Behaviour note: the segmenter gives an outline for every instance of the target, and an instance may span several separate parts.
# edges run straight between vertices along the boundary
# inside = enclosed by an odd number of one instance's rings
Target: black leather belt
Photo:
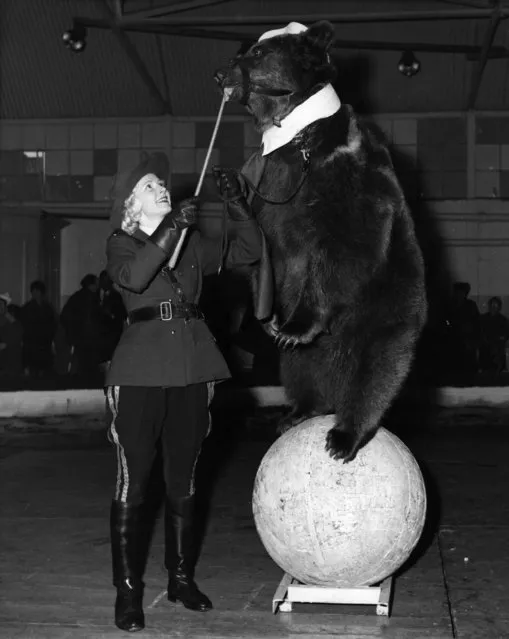
[[[129,324],[144,321],[156,320],[167,321],[174,319],[203,319],[204,315],[197,305],[192,303],[180,303],[169,301],[164,301],[157,305],[138,308],[132,311],[128,315]]]

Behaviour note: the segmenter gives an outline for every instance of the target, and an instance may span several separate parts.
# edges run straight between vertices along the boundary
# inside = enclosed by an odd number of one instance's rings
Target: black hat
[[[121,228],[125,200],[127,199],[140,179],[146,175],[152,173],[162,180],[167,181],[169,173],[169,162],[166,154],[162,152],[156,152],[149,154],[143,152],[141,161],[133,170],[117,175],[113,189],[113,204],[110,216],[110,224],[115,229]]]

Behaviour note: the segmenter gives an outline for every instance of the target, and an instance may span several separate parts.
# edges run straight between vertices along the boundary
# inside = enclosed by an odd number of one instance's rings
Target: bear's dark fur
[[[336,413],[337,423],[328,433],[326,447],[334,458],[350,461],[375,433],[384,414],[399,391],[411,367],[415,346],[426,318],[426,303],[423,260],[414,232],[413,222],[384,141],[355,115],[351,107],[344,104],[334,115],[311,123],[285,145],[267,155],[267,164],[257,190],[264,196],[253,201],[258,220],[268,241],[275,282],[275,318],[270,327],[281,345],[281,379],[293,408],[280,429],[291,427],[314,415]],[[216,75],[222,89],[230,89],[230,99],[243,100],[261,132],[278,124],[297,106],[332,80],[335,74],[327,53],[333,39],[333,25],[320,21],[301,34],[279,36],[260,41]],[[287,204],[269,204],[264,199],[281,202],[298,191]],[[255,156],[242,170],[247,176]],[[303,174],[306,157],[309,163],[307,175]]]

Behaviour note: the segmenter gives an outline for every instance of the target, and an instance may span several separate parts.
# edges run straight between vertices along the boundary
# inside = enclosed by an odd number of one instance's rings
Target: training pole
[[[228,99],[224,93],[218,113],[205,159],[203,165],[199,179],[194,194],[195,198],[200,193],[210,158],[217,134],[224,107]],[[177,261],[184,241],[188,230],[186,227],[182,232],[177,245],[173,254],[169,261],[169,267],[173,269]]]

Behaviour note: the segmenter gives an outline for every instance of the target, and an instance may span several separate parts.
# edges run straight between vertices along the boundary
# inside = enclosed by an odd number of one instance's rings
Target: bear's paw
[[[325,448],[333,459],[338,460],[342,459],[346,463],[354,459],[358,449],[358,445],[355,437],[352,433],[341,431],[336,428],[331,428],[327,435]]]
[[[271,321],[263,325],[267,334],[273,338],[277,345],[279,347],[283,349],[294,348],[299,345],[306,345],[311,343],[316,337],[322,333],[328,333],[322,326],[315,324],[308,330],[300,334],[297,332],[288,332],[285,330],[280,329],[277,318],[274,316]],[[290,328],[298,328],[297,326],[293,326],[294,322]]]

